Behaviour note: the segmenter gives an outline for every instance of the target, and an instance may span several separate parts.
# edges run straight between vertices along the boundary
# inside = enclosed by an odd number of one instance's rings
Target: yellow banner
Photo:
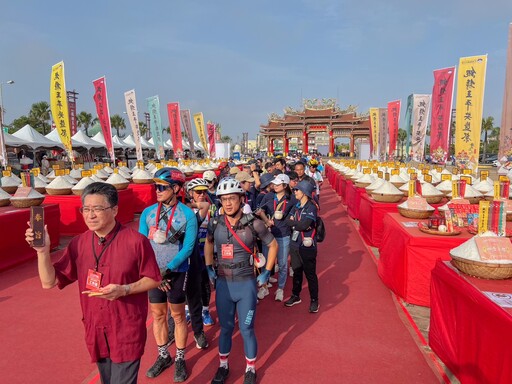
[[[375,157],[378,153],[379,137],[379,120],[380,122],[379,113],[379,108],[371,108],[369,109],[371,128],[371,157]]]
[[[467,57],[460,59],[459,64],[457,87],[456,116],[455,144],[456,164],[461,168],[470,168],[475,169],[478,165],[480,138],[482,121],[487,55]]]
[[[196,128],[201,144],[206,152],[207,153],[209,153],[208,148],[205,132],[205,128],[204,119],[202,112],[193,115],[193,118]]]
[[[62,61],[52,66],[50,90],[51,113],[61,140],[68,154],[69,159],[73,162],[74,160],[71,141],[70,126],[67,97],[64,73],[64,62]]]

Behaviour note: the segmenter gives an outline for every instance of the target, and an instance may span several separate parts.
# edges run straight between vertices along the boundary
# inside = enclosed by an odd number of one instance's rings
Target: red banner
[[[93,98],[95,102],[98,117],[104,138],[107,150],[110,155],[112,162],[115,163],[115,155],[112,140],[111,128],[109,111],[107,95],[106,82],[105,76],[94,81],[93,82],[94,87],[95,91]]]
[[[399,121],[400,116],[401,102],[400,100],[394,100],[396,101],[389,102],[387,106],[388,114],[389,138],[389,159],[392,160],[396,157],[395,155],[396,147],[398,139]]]
[[[445,163],[447,159],[449,151],[449,135],[451,119],[451,114],[455,74],[455,67],[451,67],[434,71],[434,83],[432,95],[432,113],[431,122],[430,145],[431,159],[437,163]]]
[[[209,146],[210,158],[214,158],[216,154],[215,151],[215,124],[208,122],[207,125],[207,130]]]
[[[179,107],[179,103],[175,102],[175,103],[167,103],[168,114],[170,127],[170,132],[174,153],[176,158],[183,156],[183,151],[181,130],[180,117]]]

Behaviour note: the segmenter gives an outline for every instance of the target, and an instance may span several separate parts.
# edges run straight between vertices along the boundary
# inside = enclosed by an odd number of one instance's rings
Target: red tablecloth
[[[151,205],[156,203],[156,192],[154,184],[130,184],[128,188],[133,191],[133,207],[134,213],[140,213],[147,207]]]
[[[25,231],[27,227],[27,222],[30,221],[30,208],[16,208],[12,206],[0,207],[0,231],[1,235],[0,248],[0,271],[4,270],[19,264],[36,256],[35,251],[29,246],[25,240]],[[59,244],[60,238],[59,223],[60,215],[59,206],[56,204],[43,204],[45,215],[45,223],[47,224],[51,242],[51,248],[56,248]]]
[[[360,188],[356,187],[354,183],[350,180],[346,180],[345,200],[347,207],[347,211],[350,217],[354,219],[359,219],[359,209],[360,205],[361,195],[366,194],[366,188]]]
[[[432,291],[429,343],[433,350],[457,377],[464,384],[500,383],[507,384],[512,382],[512,309],[499,307],[481,292],[486,291],[512,294],[512,280],[483,280],[470,277],[459,272],[450,263],[439,261],[432,272]]]
[[[60,234],[70,236],[82,233],[88,229],[79,210],[82,205],[81,200],[81,196],[69,195],[47,195],[45,199],[45,203],[50,203],[59,204],[60,208]],[[119,208],[117,216],[117,220],[124,224],[133,221],[134,217],[134,195],[133,190],[128,188],[128,189],[118,191],[119,199]]]
[[[346,204],[346,194],[347,180],[344,175],[338,174],[337,181],[337,192],[340,197],[343,204]]]
[[[430,287],[431,273],[437,259],[450,260],[449,251],[461,244],[472,236],[464,229],[459,236],[437,236],[424,233],[417,228],[404,227],[403,222],[417,222],[422,221],[403,217],[397,213],[387,213],[384,218],[378,270],[379,275],[386,286],[409,303],[424,306],[430,306]]]

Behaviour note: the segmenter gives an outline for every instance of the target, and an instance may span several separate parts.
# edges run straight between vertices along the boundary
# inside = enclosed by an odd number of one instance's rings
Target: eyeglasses
[[[173,186],[169,185],[156,184],[155,186],[157,191],[160,192],[161,192],[171,189],[172,187]]]
[[[89,214],[92,212],[96,215],[102,214],[105,210],[112,208],[114,207],[112,206],[108,207],[82,207],[79,209],[80,213],[85,214]]]
[[[205,194],[208,192],[205,190],[194,190],[192,191],[198,194]]]
[[[220,199],[221,203],[233,203],[239,200],[240,198],[237,196],[230,196],[226,197],[221,197]]]
[[[211,184],[215,182],[215,180],[208,180],[204,179],[210,184]]]
[[[296,188],[295,188],[294,187],[293,192],[297,192],[301,190]]]

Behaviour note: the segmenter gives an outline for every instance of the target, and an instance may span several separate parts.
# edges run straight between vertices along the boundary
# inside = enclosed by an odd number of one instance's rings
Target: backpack
[[[316,221],[316,241],[319,243],[324,241],[326,235],[326,231],[324,223],[321,217],[319,216],[317,216]]]

